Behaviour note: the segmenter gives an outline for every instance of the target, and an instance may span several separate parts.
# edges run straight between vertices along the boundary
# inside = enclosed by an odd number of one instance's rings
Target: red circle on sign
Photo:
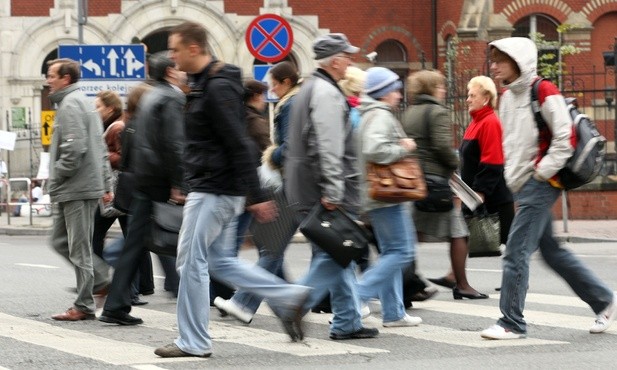
[[[275,14],[264,14],[255,18],[248,26],[245,36],[245,42],[250,52],[256,59],[270,63],[279,61],[285,58],[289,53],[293,45],[293,33],[290,24],[283,18]],[[279,51],[272,55],[265,55],[264,50],[267,46],[271,50],[274,48]],[[257,35],[261,35],[263,39],[259,42],[255,42],[252,37],[253,33],[257,33]],[[276,25],[273,29],[268,30],[263,27],[264,24]],[[281,38],[276,39],[278,35],[288,36]]]

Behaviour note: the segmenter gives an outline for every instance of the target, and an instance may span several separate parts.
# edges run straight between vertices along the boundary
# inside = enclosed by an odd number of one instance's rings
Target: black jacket
[[[238,67],[213,60],[202,72],[191,76],[191,91],[188,95],[185,114],[186,126],[186,143],[184,157],[186,182],[191,192],[202,192],[220,195],[248,196],[247,203],[258,203],[268,199],[260,188],[256,168],[255,147],[248,136],[243,98],[244,89],[242,85],[241,72]]]
[[[158,82],[153,89],[142,97],[132,128],[135,130],[132,139],[130,169],[135,175],[137,188],[152,194],[152,190],[162,198],[168,199],[171,186],[183,190],[183,176],[182,155],[185,135],[184,135],[182,111],[186,100],[184,95],[165,82]]]

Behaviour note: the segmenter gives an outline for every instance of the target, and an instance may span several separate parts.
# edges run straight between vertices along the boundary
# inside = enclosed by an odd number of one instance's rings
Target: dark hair
[[[113,114],[112,116],[117,118],[121,116],[123,109],[122,102],[118,93],[108,90],[104,90],[97,93],[96,97],[99,98],[105,107],[113,107]]]
[[[142,83],[138,85],[133,87],[129,91],[127,98],[127,111],[126,109],[127,119],[132,118],[136,111],[140,100],[145,93],[152,89],[152,86],[146,83]]]
[[[185,22],[171,29],[170,35],[176,34],[180,36],[182,44],[187,45],[191,44],[195,44],[202,49],[202,54],[208,54],[207,34],[206,30],[201,24],[194,22]]]
[[[260,95],[264,93],[264,92],[268,90],[268,86],[262,82],[252,79],[245,82],[244,87],[244,100],[245,102],[251,99],[255,95]]]
[[[292,62],[286,61],[278,63],[271,68],[269,72],[272,78],[273,78],[279,82],[283,82],[285,79],[289,78],[291,82],[292,87],[298,84],[299,77],[297,68]]]
[[[495,46],[491,46],[490,51],[490,60],[493,62],[503,62],[505,61],[509,63],[513,66],[515,70],[517,75],[519,76],[521,75],[521,71],[519,66],[517,62],[508,54],[500,50],[496,47]]]
[[[59,64],[58,73],[59,77],[62,77],[66,75],[70,75],[70,83],[72,84],[78,82],[80,77],[80,66],[78,62],[74,60],[66,58],[59,58],[61,59],[56,59],[48,61],[47,64],[50,67],[54,65]]]
[[[169,54],[165,51],[152,54],[148,60],[148,70],[150,78],[157,81],[165,81],[167,76],[167,68],[175,68],[175,63],[167,55]]]

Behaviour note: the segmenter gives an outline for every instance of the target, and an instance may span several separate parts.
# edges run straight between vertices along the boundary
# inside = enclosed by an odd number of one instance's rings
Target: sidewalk
[[[566,241],[574,243],[597,242],[617,242],[617,220],[568,220],[567,225],[567,232],[564,231],[564,224],[562,220],[556,220],[553,225],[555,233],[560,241]],[[7,219],[7,215],[4,211],[0,217],[0,235],[47,235],[51,229],[52,221],[52,217],[43,217],[33,216],[31,226],[29,217],[10,217],[10,226]],[[121,231],[117,222],[111,227],[110,232],[120,235]],[[304,237],[299,233],[294,237],[293,241],[298,243],[305,242]]]

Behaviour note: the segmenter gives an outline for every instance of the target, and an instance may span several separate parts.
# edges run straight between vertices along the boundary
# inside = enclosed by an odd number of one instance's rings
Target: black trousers
[[[166,201],[169,195],[168,191],[164,196],[157,194],[152,195],[145,191],[136,190],[134,194],[131,206],[130,218],[127,236],[124,247],[117,263],[108,297],[107,297],[104,309],[106,311],[123,311],[127,313],[131,311],[131,284],[136,274],[140,260],[150,253],[145,244],[146,234],[150,230],[151,226],[152,201]],[[176,264],[163,263],[163,267],[167,276],[177,276],[175,269],[171,267]]]

